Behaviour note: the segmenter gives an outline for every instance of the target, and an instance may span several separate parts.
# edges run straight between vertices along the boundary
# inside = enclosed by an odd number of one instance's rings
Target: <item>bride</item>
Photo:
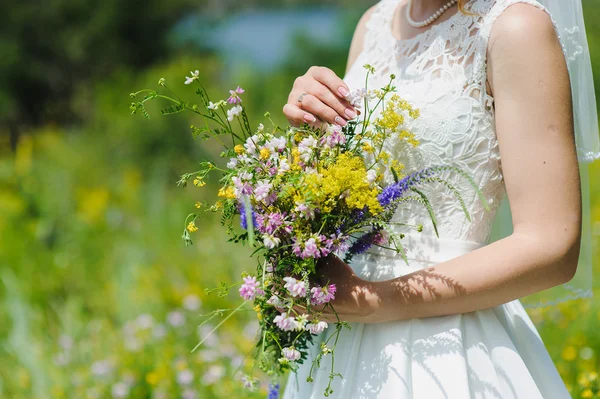
[[[351,267],[338,260],[330,260],[324,267],[326,278],[339,287],[334,304],[341,318],[350,322],[353,329],[343,331],[335,351],[335,372],[344,376],[334,380],[332,397],[348,399],[521,398],[525,399],[570,397],[536,330],[518,298],[569,282],[576,273],[580,249],[582,218],[581,195],[570,77],[559,36],[548,10],[534,0],[382,0],[361,18],[352,41],[346,74],[343,80],[325,67],[312,67],[296,81],[283,111],[292,124],[327,122],[343,126],[361,112],[348,101],[349,92],[364,87],[367,62],[377,70],[368,87],[383,87],[393,73],[399,95],[417,106],[422,114],[411,128],[421,143],[415,150],[392,149],[410,169],[452,163],[473,175],[488,200],[489,211],[468,188],[462,190],[472,221],[467,221],[456,198],[439,186],[430,196],[439,222],[439,240],[428,225],[421,234],[405,229],[409,264],[383,249],[374,249],[354,260]],[[312,383],[306,381],[311,361],[305,361],[289,379],[283,398],[322,398],[329,376],[329,368],[318,370]],[[505,194],[510,201],[514,231],[505,238],[488,245],[493,216]],[[419,222],[428,219],[417,206],[397,219]],[[461,181],[450,175],[446,177],[459,186]],[[313,357],[319,349],[319,341],[313,347]]]

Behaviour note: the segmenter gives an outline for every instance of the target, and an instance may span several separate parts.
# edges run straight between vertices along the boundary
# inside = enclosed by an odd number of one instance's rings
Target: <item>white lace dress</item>
[[[376,7],[367,25],[364,49],[344,79],[353,90],[364,87],[365,71],[362,66],[368,62],[378,71],[369,84],[372,89],[388,83],[390,74],[396,74],[395,84],[400,95],[421,109],[421,116],[412,128],[422,144],[412,152],[396,153],[412,170],[432,165],[453,163],[473,175],[488,200],[492,212],[486,211],[473,192],[458,176],[449,174],[448,178],[463,191],[472,222],[467,221],[457,200],[442,187],[433,187],[429,191],[439,223],[440,239],[433,238],[431,225],[420,235],[408,235],[405,244],[409,250],[409,266],[392,254],[376,250],[355,259],[351,267],[364,279],[381,281],[407,274],[424,267],[451,259],[485,245],[488,241],[494,213],[505,192],[495,128],[493,98],[486,93],[486,55],[491,28],[498,16],[513,3],[526,3],[540,7],[534,0],[470,0],[469,5],[475,16],[458,13],[410,40],[396,40],[392,34],[392,20],[402,0],[382,0]],[[533,324],[518,300],[494,308],[463,314],[376,324],[352,324],[352,329],[343,331],[336,349],[335,371],[344,376],[335,380],[331,397],[347,399],[437,399],[494,398],[549,399],[570,397]],[[306,381],[311,361],[299,367],[298,375],[291,374],[283,398],[288,399],[322,398],[329,376],[329,361],[324,361],[311,384]],[[398,213],[398,219],[404,221],[412,217],[422,222],[428,219],[419,206]],[[319,349],[320,337],[313,349],[313,357]]]

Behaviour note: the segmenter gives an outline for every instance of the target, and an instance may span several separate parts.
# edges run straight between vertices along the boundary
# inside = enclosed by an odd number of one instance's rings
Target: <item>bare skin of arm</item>
[[[358,278],[350,267],[335,257],[326,258],[323,265],[324,278],[337,285],[338,290],[333,304],[341,319],[351,322],[372,323],[464,313],[493,307],[569,281],[575,272],[579,254],[581,223],[581,193],[573,130],[573,120],[569,76],[560,44],[548,15],[530,5],[517,4],[508,8],[494,25],[488,49],[488,82],[495,99],[497,135],[502,159],[502,169],[513,216],[514,233],[509,237],[452,260],[389,281],[369,282]],[[325,320],[336,320],[332,314],[326,314]]]

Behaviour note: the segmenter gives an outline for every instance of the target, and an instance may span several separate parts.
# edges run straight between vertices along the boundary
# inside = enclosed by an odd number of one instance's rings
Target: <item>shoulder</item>
[[[361,52],[363,51],[364,47],[365,38],[368,30],[368,25],[373,15],[378,9],[381,5],[381,3],[378,3],[367,10],[361,17],[355,29],[350,48],[347,69],[348,70],[353,63]]]
[[[358,38],[364,38],[365,35],[368,29],[368,24],[371,18],[376,11],[382,4],[380,3],[370,7],[370,8],[364,12],[356,26],[353,39],[353,43]]]
[[[488,45],[488,78],[492,86],[502,85],[511,88],[538,90],[538,87],[528,87],[535,82],[542,84],[541,76],[552,75],[554,84],[568,85],[569,77],[566,62],[561,43],[552,19],[546,10],[526,2],[516,2],[512,0],[505,1],[513,3],[508,7],[495,19]],[[499,87],[491,87],[495,92]]]
[[[530,48],[556,47],[559,42],[558,35],[551,17],[546,10],[527,2],[509,1],[499,1],[501,9],[499,15],[494,16],[493,24],[489,39],[489,50],[493,52],[495,47],[500,50],[506,47],[518,52],[520,50]]]

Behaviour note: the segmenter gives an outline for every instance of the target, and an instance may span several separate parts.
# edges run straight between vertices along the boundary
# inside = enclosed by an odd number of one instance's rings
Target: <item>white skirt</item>
[[[336,377],[332,385],[333,393],[329,398],[352,399],[492,399],[566,399],[570,396],[535,327],[520,302],[518,300],[493,308],[464,314],[373,324],[351,323],[352,329],[342,331],[335,352],[335,372],[342,374],[343,378]],[[456,257],[480,247],[480,243],[434,239],[420,236],[409,236],[407,246],[409,250],[409,267],[404,261],[384,250],[373,250],[368,254],[355,258],[352,266],[358,275],[370,281],[382,281],[406,274]],[[325,356],[319,369],[313,373],[314,382],[306,382],[312,360],[319,351],[321,341],[334,331],[331,327],[316,339],[308,360],[300,366],[297,375],[291,372],[282,399],[309,399],[322,398],[329,379],[331,357]]]

